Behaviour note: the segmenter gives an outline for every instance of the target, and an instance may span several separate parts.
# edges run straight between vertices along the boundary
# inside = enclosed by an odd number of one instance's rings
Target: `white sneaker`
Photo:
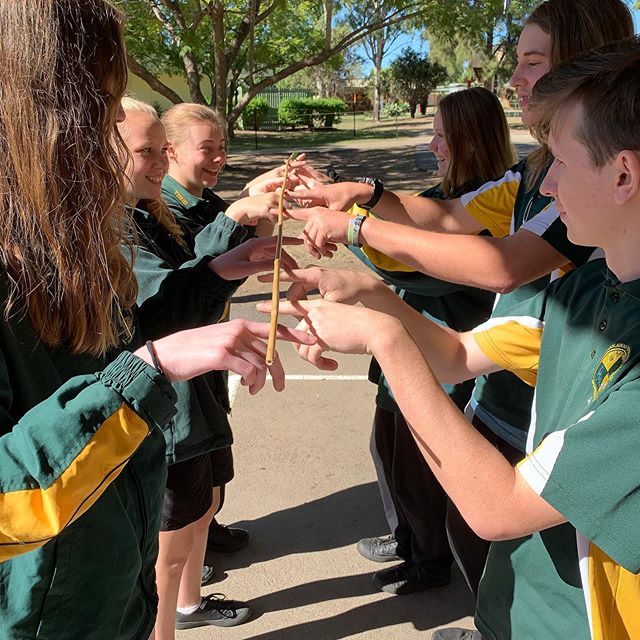
[[[434,632],[432,636],[432,640],[482,640],[480,633],[477,631],[469,630],[458,628],[446,628]]]

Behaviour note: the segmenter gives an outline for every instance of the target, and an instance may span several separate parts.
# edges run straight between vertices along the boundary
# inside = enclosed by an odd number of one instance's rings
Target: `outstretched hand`
[[[303,269],[292,269],[284,268],[280,276],[280,282],[291,282],[292,284],[287,293],[288,300],[292,302],[306,299],[310,291],[317,289],[323,299],[344,304],[355,304],[360,302],[366,305],[369,294],[384,293],[389,291],[379,278],[369,273],[327,268],[314,266]],[[260,282],[269,282],[273,280],[273,274],[265,274],[257,277]]]
[[[261,220],[267,220],[273,223],[277,222],[279,201],[279,191],[268,191],[254,196],[242,198],[231,204],[225,212],[226,216],[232,219],[239,224],[246,225],[255,225]]]
[[[323,257],[332,257],[335,248],[335,243],[346,243],[350,215],[341,211],[334,211],[325,207],[315,207],[308,209],[284,209],[283,214],[288,218],[306,222],[302,235],[306,249],[314,258],[319,259]]]
[[[213,370],[228,370],[241,376],[241,383],[249,388],[251,394],[257,393],[265,384],[267,372],[271,373],[274,388],[279,391],[285,387],[285,374],[277,353],[273,364],[269,368],[265,362],[267,346],[264,340],[269,336],[269,324],[238,320],[228,322],[202,327],[177,333],[154,341],[154,346],[157,358],[167,378],[171,381],[186,381]],[[315,344],[316,338],[307,332],[278,326],[277,339],[301,344]],[[146,348],[140,348],[134,354],[152,365],[150,354]]]
[[[226,280],[237,280],[258,273],[272,270],[276,250],[277,238],[273,236],[262,238],[253,238],[217,257],[209,262],[209,267],[222,278]],[[281,267],[285,269],[298,269],[297,263],[284,249],[281,254]],[[283,246],[301,245],[303,241],[297,238],[289,237],[282,237]]]
[[[322,370],[335,370],[338,364],[335,360],[324,356],[323,352],[332,351],[348,354],[373,354],[373,346],[378,336],[388,336],[391,331],[402,329],[402,323],[392,316],[358,306],[351,306],[320,299],[319,300],[286,302],[279,303],[279,311],[281,315],[290,315],[301,319],[296,329],[306,330],[317,338],[316,344],[301,343],[295,347],[301,357]],[[272,303],[259,303],[258,310],[264,313],[270,312]]]
[[[315,180],[305,180],[301,175],[301,184],[286,191],[286,197],[304,207],[311,207],[318,206],[336,210],[347,210],[357,202],[366,202],[370,200],[374,190],[370,185],[362,183],[344,182],[325,184]]]

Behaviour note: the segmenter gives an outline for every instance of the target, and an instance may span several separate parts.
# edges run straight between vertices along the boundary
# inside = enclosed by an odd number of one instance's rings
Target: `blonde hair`
[[[4,317],[27,316],[39,340],[51,347],[61,346],[75,353],[103,354],[131,336],[131,308],[136,301],[137,285],[130,260],[123,255],[130,219],[125,211],[121,139],[114,135],[119,102],[126,88],[127,74],[121,14],[106,0],[37,0],[25,1],[0,2],[0,143],[0,262],[5,271],[8,290],[4,306]]]
[[[225,142],[228,143],[228,133],[226,121],[222,115],[216,110],[205,105],[194,103],[180,103],[167,110],[163,115],[161,119],[165,127],[168,139],[171,144],[178,145],[185,140],[188,128],[191,125],[195,122],[207,122],[212,124],[222,132]]]
[[[150,213],[157,221],[182,247],[187,247],[184,238],[184,232],[174,215],[163,200],[157,200],[145,199],[140,201],[142,208]],[[162,123],[155,108],[147,103],[129,96],[125,96],[121,101],[121,105],[125,113],[139,113],[147,115],[156,121]],[[126,120],[118,126],[125,136],[130,127]]]
[[[550,35],[551,41],[550,65],[552,70],[563,62],[611,42],[625,39],[634,36],[633,18],[628,8],[622,0],[547,0],[538,6],[525,21],[525,25],[534,24]],[[542,148],[529,155],[528,162],[531,169],[527,178],[527,185],[530,190],[542,176],[553,157],[544,143]]]

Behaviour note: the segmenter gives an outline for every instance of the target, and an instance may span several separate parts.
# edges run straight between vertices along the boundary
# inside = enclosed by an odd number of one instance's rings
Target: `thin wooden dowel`
[[[294,152],[287,160],[285,164],[285,169],[281,191],[279,196],[277,230],[277,238],[273,272],[274,273],[272,291],[272,305],[270,321],[270,328],[268,340],[266,359],[266,365],[271,366],[274,360],[276,345],[276,338],[279,315],[279,306],[280,266],[282,247],[284,194],[287,184],[290,162],[298,155]]]

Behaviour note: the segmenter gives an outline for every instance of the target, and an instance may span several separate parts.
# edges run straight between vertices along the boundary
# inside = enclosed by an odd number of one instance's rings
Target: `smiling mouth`
[[[162,177],[160,176],[145,176],[145,178],[149,181],[154,184],[161,184],[162,182]]]
[[[214,171],[209,169],[203,169],[204,172],[209,175],[214,176],[214,177],[218,175],[218,170]]]

